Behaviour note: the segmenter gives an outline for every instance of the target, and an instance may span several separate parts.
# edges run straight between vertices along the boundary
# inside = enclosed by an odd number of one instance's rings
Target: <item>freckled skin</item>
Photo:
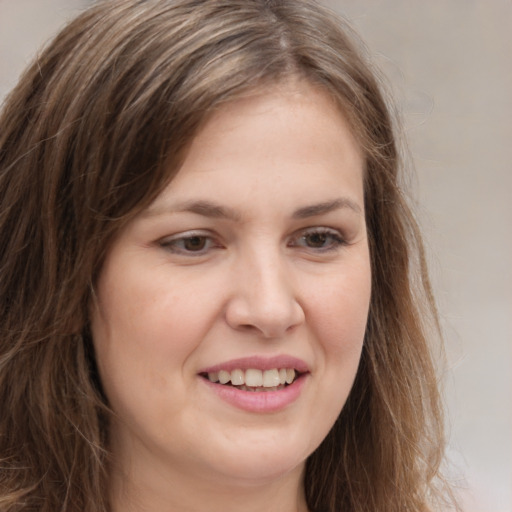
[[[208,501],[230,511],[238,489],[259,491],[254,503],[271,493],[280,510],[306,510],[300,484],[305,460],[327,434],[347,399],[359,362],[368,311],[371,277],[363,201],[362,156],[347,123],[326,95],[304,83],[287,84],[226,105],[216,112],[195,139],[179,173],[148,209],[127,226],[110,250],[97,283],[97,302],[92,309],[92,329],[98,365],[105,392],[118,418],[112,424],[113,453],[126,489],[115,498],[121,511],[123,495],[137,488],[138,501],[153,510],[170,510],[157,504],[188,503],[191,511]],[[213,394],[199,373],[204,368],[242,357],[291,355],[307,363],[310,372],[297,400],[281,410],[267,414],[243,411]],[[302,217],[296,213],[308,206],[337,202],[332,210]],[[199,203],[219,206],[215,212],[182,206]],[[232,502],[223,503],[221,489],[228,490]]]

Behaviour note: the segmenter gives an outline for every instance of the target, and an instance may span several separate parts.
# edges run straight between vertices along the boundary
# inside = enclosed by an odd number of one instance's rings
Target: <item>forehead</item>
[[[156,210],[178,196],[181,202],[194,201],[198,196],[215,197],[226,195],[234,202],[242,198],[241,203],[249,204],[259,197],[284,203],[291,192],[304,196],[304,205],[312,201],[324,202],[326,198],[323,190],[328,187],[351,188],[356,202],[362,194],[363,159],[360,148],[347,121],[331,97],[322,90],[302,82],[255,90],[250,94],[219,107],[208,119],[189,146],[182,164],[176,176],[150,207],[150,210]],[[318,189],[322,197],[312,197]],[[339,196],[334,189],[331,196]]]

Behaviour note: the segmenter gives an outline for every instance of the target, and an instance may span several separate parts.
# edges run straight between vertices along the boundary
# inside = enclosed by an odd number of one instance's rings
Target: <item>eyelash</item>
[[[291,242],[286,245],[289,247],[301,247],[307,250],[311,250],[316,253],[324,253],[336,251],[347,243],[339,231],[328,228],[320,227],[318,228],[311,228],[300,231],[298,236],[293,236]],[[196,257],[204,255],[214,248],[222,248],[221,244],[216,243],[214,238],[210,234],[206,234],[202,232],[185,232],[173,238],[160,241],[160,246],[169,251],[175,254]],[[307,246],[307,240],[309,236],[311,243],[311,237],[319,237],[322,244],[329,240],[328,246],[316,247]],[[187,248],[185,244],[199,242],[200,247],[196,250]],[[299,243],[304,241],[305,244]]]
[[[214,247],[222,247],[215,243],[214,240],[210,235],[199,232],[187,232],[176,236],[176,237],[169,239],[165,239],[160,242],[160,246],[175,254],[190,256],[200,256],[206,253],[210,249]],[[203,241],[202,247],[198,250],[193,250],[187,249],[185,243],[193,241]],[[205,250],[204,245],[207,244],[208,246]]]
[[[304,247],[308,249],[312,249],[316,252],[332,252],[347,244],[342,235],[336,230],[321,227],[323,228],[311,228],[302,232],[300,236],[294,239],[294,243],[287,245],[297,246],[297,240],[304,241],[309,237],[318,237],[323,238],[324,243],[326,239],[330,239],[330,243],[326,246],[318,247],[312,247],[305,245]]]

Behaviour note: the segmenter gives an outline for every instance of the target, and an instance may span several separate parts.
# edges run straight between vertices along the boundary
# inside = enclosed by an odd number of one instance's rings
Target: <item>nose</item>
[[[228,302],[226,310],[226,321],[233,329],[248,332],[253,332],[265,338],[279,338],[305,321],[305,314],[302,306],[298,298],[292,277],[285,264],[278,255],[271,256],[262,254],[258,257],[254,256],[249,260],[238,264],[236,270],[231,277],[233,286],[233,291]]]

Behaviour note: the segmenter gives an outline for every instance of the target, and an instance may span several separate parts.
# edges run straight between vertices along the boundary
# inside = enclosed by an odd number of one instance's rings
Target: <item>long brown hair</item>
[[[177,171],[188,144],[214,109],[251,90],[294,77],[305,78],[331,95],[346,115],[365,153],[365,205],[370,242],[373,286],[369,318],[360,367],[350,396],[332,431],[307,461],[304,485],[310,510],[365,512],[432,511],[444,445],[436,376],[428,342],[436,318],[418,229],[400,191],[400,162],[392,121],[372,69],[349,27],[311,0],[107,0],[89,9],[66,27],[28,69],[6,101],[0,123],[0,510],[108,512],[108,407],[98,379],[88,327],[88,313],[94,282],[113,238],[129,220],[152,201]]]

